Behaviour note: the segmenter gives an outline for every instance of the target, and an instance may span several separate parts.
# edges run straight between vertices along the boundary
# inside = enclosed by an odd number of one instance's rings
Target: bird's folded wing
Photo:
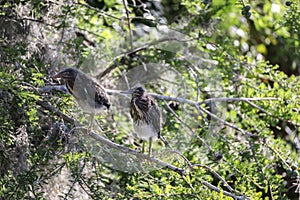
[[[161,131],[161,118],[162,120],[161,112],[158,106],[155,102],[153,102],[149,110],[149,117],[152,121],[152,124],[154,129],[157,133]]]

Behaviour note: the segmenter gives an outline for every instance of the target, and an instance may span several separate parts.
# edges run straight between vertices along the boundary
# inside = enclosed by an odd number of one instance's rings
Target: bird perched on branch
[[[52,76],[54,78],[60,78],[64,80],[67,88],[70,93],[75,99],[81,108],[85,111],[91,114],[90,128],[93,122],[94,115],[102,111],[106,107],[108,110],[110,106],[110,100],[104,88],[98,83],[90,77],[78,70],[73,68],[67,68]]]
[[[149,141],[149,155],[151,155],[152,147],[152,140],[160,139],[164,142],[167,147],[168,145],[167,141],[161,136],[161,112],[158,106],[155,101],[151,96],[147,94],[145,89],[142,87],[136,87],[120,93],[127,94],[131,94],[132,96],[130,104],[130,113],[133,120],[134,128],[136,132],[138,138],[142,139],[143,143],[142,152],[144,152],[145,141]]]

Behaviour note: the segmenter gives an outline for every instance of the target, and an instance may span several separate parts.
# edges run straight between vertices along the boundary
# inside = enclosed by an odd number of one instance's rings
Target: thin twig
[[[254,108],[255,108],[269,116],[276,118],[280,120],[291,124],[295,126],[300,127],[300,124],[298,124],[294,122],[290,121],[292,120],[287,120],[280,117],[274,115],[265,110],[259,106],[255,104],[248,99],[244,101],[247,103]],[[277,99],[278,101],[278,98]]]
[[[184,159],[184,160],[187,164],[189,168],[193,169],[193,165],[191,163],[180,151],[173,149],[169,150],[166,150],[166,152],[174,153],[177,154]]]
[[[243,101],[247,102],[252,101],[258,101],[275,100],[279,100],[279,98],[271,97],[252,98],[238,97],[240,98],[228,97],[224,97],[222,98],[213,98],[207,99],[204,101],[198,103],[201,104],[206,104],[216,102],[226,102]]]
[[[279,153],[278,151],[277,151],[268,144],[266,140],[265,142],[264,140],[263,145],[266,145],[267,147],[268,148],[280,158],[280,159],[288,169],[292,171],[291,165],[290,167],[288,164]]]
[[[259,136],[255,134],[253,134],[249,132],[244,130],[245,129],[240,128],[235,125],[231,123],[230,123],[214,114],[207,110],[199,106],[198,107],[199,109],[210,116],[214,119],[222,123],[227,126],[236,130],[243,134],[245,136],[249,137],[258,138]]]
[[[118,60],[121,60],[128,56],[131,56],[141,51],[145,50],[150,47],[168,41],[175,41],[186,42],[190,40],[179,40],[178,38],[174,37],[167,37],[165,38],[164,38],[150,42],[144,45],[131,50],[121,54],[118,56],[107,66],[105,70],[96,76],[95,78],[99,80],[106,75],[119,66]]]
[[[201,183],[213,190],[219,193],[222,191],[224,195],[229,196],[235,199],[236,200],[242,200],[249,199],[248,197],[244,196],[237,196],[229,192],[222,190],[215,186],[211,184],[206,181],[202,180],[201,182],[203,182]]]
[[[80,179],[82,182],[81,184],[79,181],[81,187],[92,200],[93,194],[94,194],[96,193],[92,193],[88,191],[87,190],[82,184],[83,183],[87,188],[91,191],[90,185],[86,182],[85,177],[84,178],[81,174]]]
[[[194,164],[193,167],[197,167],[195,166],[201,167],[206,169],[214,175],[219,179],[222,181],[226,188],[227,187],[229,191],[230,189],[230,192],[235,192],[235,191],[225,180],[224,178],[223,180],[223,177],[213,170],[213,169],[206,165],[198,164]]]
[[[253,141],[248,139],[248,140],[250,147],[251,152],[255,162],[256,162],[256,167],[257,165],[258,170],[267,181],[268,185],[267,184],[270,199],[272,200],[274,199],[272,189],[270,186],[270,182],[269,178],[264,172],[264,171],[261,166],[260,162],[259,162],[257,157],[256,154],[254,147],[254,145]]]
[[[86,7],[86,8],[96,11],[101,15],[103,16],[107,16],[117,20],[120,20],[121,22],[121,18],[119,18],[113,15],[107,13],[97,8],[91,6],[87,4],[83,4],[83,3],[78,2],[76,3],[75,4]]]
[[[260,185],[256,182],[255,181],[253,178],[248,175],[243,173],[233,165],[229,162],[226,161],[226,159],[223,159],[223,163],[224,162],[228,165],[238,173],[244,178],[244,177],[250,181],[252,183],[258,188],[262,190],[266,189],[265,188],[265,187]]]
[[[70,123],[74,123],[75,121],[74,119],[66,115],[59,110],[48,103],[43,101],[37,101],[36,103],[45,109],[53,112],[60,117],[61,117],[66,121]]]
[[[39,178],[39,179],[35,181],[35,184],[39,184],[45,180],[47,180],[58,173],[58,172],[62,170],[62,169],[65,165],[65,163],[62,163],[60,166],[55,169],[53,170],[55,171],[48,172],[50,173],[44,175],[44,176]]]
[[[182,175],[183,180],[187,183],[194,193],[195,192],[196,192],[194,188],[190,182],[183,176]]]
[[[70,197],[72,190],[74,187],[76,183],[79,180],[84,168],[86,164],[86,162],[84,162],[82,167],[81,168],[77,174],[76,172],[76,176],[75,178],[72,182],[71,186],[69,188],[68,192],[65,194],[64,199],[67,200],[68,198],[69,197]]]
[[[133,34],[131,26],[130,12],[128,8],[128,4],[127,0],[122,0],[123,4],[125,8],[127,21],[127,24],[129,31],[130,47],[130,50],[133,50]]]
[[[59,29],[61,25],[57,25],[48,23],[43,20],[36,19],[27,17],[23,17],[22,20],[24,20],[33,22],[43,24],[50,27],[57,29]],[[75,30],[75,31],[78,30],[83,31],[100,38],[103,38],[103,36],[96,33],[92,31],[78,27],[74,26],[70,26],[66,24],[64,24],[65,29],[66,28],[69,28]]]
[[[180,123],[184,125],[191,133],[197,136],[197,137],[206,147],[207,148],[211,151],[209,152],[213,152],[212,148],[201,138],[196,134],[190,126],[180,119],[180,118],[174,111],[167,103],[166,100],[163,100],[168,109]]]

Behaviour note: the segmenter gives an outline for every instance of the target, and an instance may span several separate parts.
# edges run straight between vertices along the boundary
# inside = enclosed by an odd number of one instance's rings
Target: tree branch
[[[95,11],[99,13],[99,14],[103,16],[107,16],[117,20],[121,20],[121,18],[119,18],[113,15],[107,13],[97,8],[91,6],[87,4],[85,4],[78,2],[79,3],[74,3],[76,4],[87,8]]]
[[[53,112],[58,116],[62,118],[66,121],[70,123],[74,123],[75,121],[74,119],[66,115],[59,110],[48,103],[43,101],[37,101],[37,104],[44,108],[45,109]]]
[[[118,60],[121,60],[128,56],[131,56],[152,46],[154,46],[160,43],[162,43],[168,41],[177,41],[186,42],[190,40],[179,40],[178,38],[174,37],[166,37],[168,38],[164,38],[150,42],[144,45],[131,50],[121,54],[114,59],[111,63],[111,64],[108,65],[104,71],[97,75],[96,76],[95,78],[99,80],[106,75],[119,66]]]
[[[202,180],[201,182],[203,182],[201,183],[213,190],[219,193],[222,191],[224,195],[229,196],[235,199],[236,200],[242,200],[249,199],[248,197],[244,196],[237,196],[229,192],[225,191],[223,191],[217,187],[211,184],[206,181]]]
[[[226,180],[222,178],[221,175],[220,175],[211,168],[209,166],[200,164],[194,164],[193,167],[194,167],[198,166],[206,169],[219,179],[222,181],[225,186],[226,187],[227,187],[230,192],[234,192],[234,189],[225,181]]]
[[[152,162],[167,168],[181,175],[181,176],[185,175],[185,171],[184,170],[160,160],[157,159],[146,154],[140,153],[135,150],[128,148],[113,142],[93,132],[91,132],[90,131],[89,136],[102,143],[110,147],[118,150],[124,153],[127,153],[135,156],[138,158],[144,159]]]
[[[265,110],[259,106],[255,104],[248,99],[246,99],[245,102],[247,103],[254,108],[255,108],[269,116],[276,118],[282,121],[286,122],[295,126],[300,127],[300,124],[298,124],[294,122],[290,121],[292,120],[287,120],[280,117],[274,115]],[[278,98],[275,99],[278,100]]]
[[[125,8],[127,21],[127,24],[129,31],[130,47],[130,50],[133,50],[133,35],[131,25],[130,12],[128,8],[128,4],[127,0],[122,0],[123,4]]]

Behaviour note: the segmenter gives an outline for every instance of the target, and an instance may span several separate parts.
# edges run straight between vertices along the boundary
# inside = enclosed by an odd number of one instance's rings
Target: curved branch
[[[127,153],[135,156],[138,158],[144,159],[152,162],[167,168],[181,175],[181,176],[185,175],[185,171],[175,166],[150,156],[146,154],[140,153],[135,150],[131,149],[113,142],[91,131],[88,135],[97,141],[98,141],[110,147],[111,148],[116,149],[124,153]],[[77,129],[82,129],[86,131],[88,130],[85,128],[81,128],[81,127]]]
[[[219,179],[222,181],[226,188],[227,186],[228,190],[230,190],[230,192],[234,192],[234,189],[225,181],[226,180],[222,178],[221,175],[220,175],[211,168],[209,166],[200,164],[197,164],[193,165],[193,167],[197,167],[196,166],[205,168],[206,169],[214,175]]]
[[[215,186],[211,184],[206,181],[202,180],[202,183],[206,186],[215,191],[219,193],[222,191],[224,195],[229,196],[237,200],[242,200],[249,199],[248,197],[242,196],[237,196],[229,192],[225,191],[224,191]]]
[[[186,42],[190,40],[179,40],[178,38],[174,37],[167,37],[165,38],[164,38],[150,42],[144,45],[131,50],[121,54],[118,56],[108,65],[104,71],[97,75],[96,76],[95,78],[99,80],[109,73],[113,70],[117,68],[119,65],[118,60],[121,60],[128,56],[131,56],[139,52],[147,49],[148,48],[167,41],[177,41]],[[121,63],[122,65],[122,62]]]

